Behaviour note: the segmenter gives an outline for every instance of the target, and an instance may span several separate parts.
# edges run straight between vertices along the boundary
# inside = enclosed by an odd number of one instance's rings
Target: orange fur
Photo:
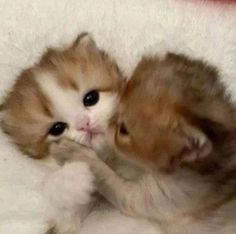
[[[95,89],[101,92],[113,93],[115,94],[121,85],[121,75],[115,63],[103,52],[97,48],[94,41],[84,42],[84,33],[68,48],[63,50],[55,49],[49,49],[42,57],[39,63],[30,68],[25,70],[18,78],[10,93],[7,96],[3,105],[3,110],[4,114],[2,124],[4,131],[11,135],[14,141],[20,148],[24,152],[35,158],[41,158],[47,155],[51,142],[48,137],[48,131],[53,122],[62,121],[62,117],[57,115],[56,111],[48,95],[42,88],[48,86],[48,79],[55,83],[56,87],[79,94],[81,92],[81,88],[90,90]],[[49,90],[52,94],[57,90]]]
[[[207,132],[205,128],[204,123],[208,121],[209,127],[213,124],[221,127],[223,132],[227,132],[231,133],[235,126],[236,120],[234,107],[230,102],[224,91],[223,85],[218,81],[217,72],[211,67],[204,64],[203,62],[191,60],[185,57],[172,54],[168,54],[163,60],[156,58],[144,58],[137,67],[122,96],[116,121],[112,120],[115,125],[115,144],[119,150],[131,157],[138,158],[167,171],[171,170],[177,165],[185,163],[196,162],[206,161],[210,159],[215,160],[215,152],[220,151],[216,137],[219,137],[222,132],[218,132],[214,139],[211,133]],[[124,135],[120,134],[119,129],[121,123],[125,124],[129,134]],[[203,140],[204,142],[203,148],[196,145]],[[212,145],[218,150],[212,152]]]

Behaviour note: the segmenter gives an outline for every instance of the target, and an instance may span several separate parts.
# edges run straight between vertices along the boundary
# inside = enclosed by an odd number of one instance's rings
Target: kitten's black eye
[[[88,107],[91,106],[95,105],[99,100],[99,95],[98,91],[94,90],[93,90],[89,92],[84,96],[83,102],[84,106]]]
[[[128,135],[129,133],[124,123],[121,123],[119,129],[119,133],[122,135]]]
[[[60,135],[64,132],[67,127],[67,124],[63,122],[56,122],[56,124],[55,122],[49,130],[48,134],[55,136],[59,136]]]

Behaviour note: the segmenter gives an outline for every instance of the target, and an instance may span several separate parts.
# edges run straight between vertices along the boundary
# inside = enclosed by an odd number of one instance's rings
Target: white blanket
[[[3,98],[5,91],[9,90],[18,73],[24,68],[33,64],[49,46],[59,46],[70,43],[80,31],[88,31],[92,33],[98,45],[112,55],[117,61],[121,68],[128,77],[139,58],[144,54],[164,53],[168,50],[187,54],[199,58],[203,58],[218,67],[224,81],[232,93],[236,101],[236,6],[217,5],[213,3],[205,4],[201,1],[193,0],[109,0],[6,0],[0,0],[0,101]],[[45,175],[51,170],[39,162],[26,158],[11,145],[6,137],[0,131],[0,234],[42,234],[47,227],[47,204],[40,191],[40,186]],[[83,233],[88,234],[144,234],[153,232],[147,223],[122,216],[117,210],[105,208],[103,212],[98,210],[91,214],[84,226]]]

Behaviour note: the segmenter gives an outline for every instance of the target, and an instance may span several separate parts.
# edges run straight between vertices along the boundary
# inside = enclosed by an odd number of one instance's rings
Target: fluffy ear
[[[185,125],[181,131],[180,142],[182,145],[182,150],[179,156],[180,160],[180,162],[189,163],[197,162],[202,161],[209,157],[213,149],[212,147],[212,143],[211,141],[206,134],[197,128],[190,125]]]
[[[80,51],[91,52],[95,52],[99,51],[97,47],[95,42],[90,34],[86,32],[79,34],[75,41],[74,42],[72,46],[72,48],[77,50]]]
[[[191,110],[184,108],[178,109],[183,117],[184,115],[184,121],[180,124],[181,126],[179,130],[182,141],[183,149],[182,156],[182,161],[189,162],[193,162],[204,159],[212,154],[210,153],[214,150],[218,150],[224,140],[231,138],[233,133],[235,136],[235,127],[236,125],[234,109],[229,105],[216,102],[220,105],[212,105],[216,103],[212,101],[208,106],[208,108],[201,109],[198,105],[193,106]]]

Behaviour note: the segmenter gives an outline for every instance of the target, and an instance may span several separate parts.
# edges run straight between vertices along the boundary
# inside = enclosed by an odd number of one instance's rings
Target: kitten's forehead
[[[38,69],[44,71],[49,71],[54,74],[54,77],[56,77],[58,84],[64,88],[77,90],[93,88],[98,89],[102,91],[117,90],[117,87],[120,82],[120,75],[117,67],[109,59],[104,53],[96,51],[96,53],[79,53],[78,51],[69,49],[65,51],[51,51],[44,56],[40,64],[42,66]]]
[[[139,71],[139,74],[132,77],[127,86],[122,96],[121,101],[119,108],[119,112],[122,119],[130,126],[135,126],[135,129],[141,129],[145,128],[152,131],[153,127],[164,127],[168,126],[174,118],[177,118],[177,112],[176,114],[175,104],[178,101],[177,94],[175,96],[171,89],[171,85],[166,85],[161,81],[159,82],[155,74],[152,76],[145,77],[146,69],[156,69],[156,67],[152,68],[145,68],[143,71]]]
[[[73,116],[75,111],[78,107],[79,99],[77,95],[78,95],[78,91],[77,91],[73,88],[68,88],[65,86],[64,88],[60,83],[58,79],[55,75],[55,74],[48,72],[44,71],[46,72],[40,72],[40,73],[36,75],[36,80],[45,96],[47,96],[50,101],[51,107],[51,111],[58,116],[65,117],[65,116],[73,118],[75,116]]]

